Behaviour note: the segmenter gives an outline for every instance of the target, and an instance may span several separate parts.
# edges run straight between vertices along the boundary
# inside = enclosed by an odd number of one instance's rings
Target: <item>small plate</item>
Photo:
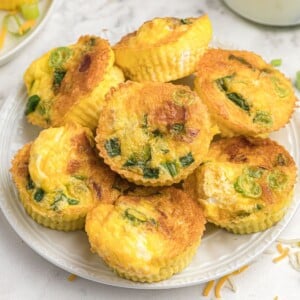
[[[52,13],[53,13],[57,0],[40,0],[39,3],[40,16],[37,20],[37,24],[27,33],[21,37],[16,37],[8,33],[6,36],[3,48],[0,51],[0,66],[8,62],[12,59],[32,40],[41,30],[46,23]],[[2,24],[2,20],[7,13],[7,11],[1,10],[0,13],[0,24]]]

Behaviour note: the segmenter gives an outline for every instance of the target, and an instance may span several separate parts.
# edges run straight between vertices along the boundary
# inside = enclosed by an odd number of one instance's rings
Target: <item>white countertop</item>
[[[215,37],[226,44],[233,45],[241,49],[253,50],[268,60],[275,58],[282,58],[283,63],[280,69],[294,81],[296,72],[300,69],[300,26],[281,28],[268,27],[255,24],[237,16],[224,5],[222,1],[214,0],[201,1],[197,0],[154,0],[150,1],[128,0],[92,0],[88,1],[80,0],[66,1],[58,0],[57,7],[54,13],[38,37],[31,42],[21,54],[12,61],[0,68],[0,108],[7,97],[8,93],[16,88],[22,77],[23,72],[31,61],[53,47],[70,43],[76,40],[80,35],[88,33],[95,34],[103,33],[102,29],[116,29],[125,31],[129,28],[137,28],[143,21],[158,16],[167,16],[186,17],[198,15],[205,11],[212,19]],[[211,297],[201,297],[203,285],[169,290],[136,290],[112,287],[79,278],[72,282],[66,280],[70,274],[46,261],[27,246],[9,225],[1,211],[0,212],[0,299],[6,300],[15,299],[128,299],[132,300],[143,299],[189,299],[211,299]],[[250,265],[249,269],[234,278],[238,291],[234,293],[225,287],[222,291],[223,299],[272,299],[276,296],[280,299],[296,300],[300,299],[300,273],[292,269],[287,258],[276,265],[272,261],[275,254],[262,254]],[[300,209],[293,219],[280,237],[295,238],[300,238]]]

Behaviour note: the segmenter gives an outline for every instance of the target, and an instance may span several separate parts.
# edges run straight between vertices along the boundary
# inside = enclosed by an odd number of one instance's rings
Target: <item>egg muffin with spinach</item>
[[[257,136],[265,137],[271,132],[277,130],[282,127],[288,122],[295,107],[295,97],[291,83],[281,72],[265,62],[261,57],[254,53],[245,51],[238,51],[218,49],[209,49],[201,59],[198,68],[195,81],[195,88],[201,98],[207,106],[210,113],[213,119],[219,127],[223,136],[232,136],[236,135]]]
[[[95,208],[88,212],[85,227],[91,246],[91,250],[99,255],[109,267],[122,277],[135,281],[152,282],[166,279],[179,272],[189,264],[199,245],[204,229],[205,221],[201,207],[182,191],[173,187],[169,188],[149,188],[144,187],[121,196],[112,204],[100,204]]]
[[[99,119],[96,138],[97,146],[105,162],[115,171],[125,178],[138,184],[155,186],[170,185],[187,177],[201,162],[207,151],[214,132],[212,128],[206,108],[197,95],[186,86],[175,85],[170,83],[147,82],[141,83],[128,81],[110,92],[107,96],[105,105]]]
[[[190,195],[194,193],[203,207],[207,220],[229,231],[240,234],[251,233],[267,229],[283,218],[291,202],[296,178],[296,167],[293,158],[282,146],[269,139],[237,137],[219,139],[212,144],[205,161],[185,182],[184,187]]]
[[[109,44],[106,40],[93,36],[81,36],[77,43],[66,47],[59,47],[52,50],[33,62],[26,71],[24,75],[24,79],[29,97],[28,99],[25,113],[29,122],[36,125],[46,128],[53,126],[59,126],[71,121],[75,122],[93,129],[97,126],[98,117],[104,100],[105,95],[111,87],[116,85],[124,80],[122,71],[118,68],[114,66],[114,54]]]
[[[207,47],[212,37],[212,30],[211,23],[207,15],[196,18],[191,18],[181,19],[168,17],[164,18],[156,18],[145,23],[136,31],[125,36],[113,47],[116,57],[116,63],[124,72],[129,79],[136,81],[143,81],[147,80],[165,82],[178,79],[191,74],[195,71],[197,63]]]
[[[68,231],[80,229],[84,227],[86,213],[100,201],[105,201],[111,203],[120,195],[119,191],[113,187],[117,177],[100,159],[95,150],[93,136],[90,129],[73,124],[68,124],[63,127],[46,129],[42,131],[36,140],[31,143],[26,145],[18,152],[13,160],[11,170],[12,176],[18,190],[22,204],[27,212],[35,221],[44,226],[54,229]]]

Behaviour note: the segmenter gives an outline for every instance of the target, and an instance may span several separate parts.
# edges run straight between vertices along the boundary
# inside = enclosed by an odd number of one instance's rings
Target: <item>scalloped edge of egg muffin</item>
[[[113,47],[116,59],[116,64],[121,67],[128,78],[135,81],[154,81],[165,82],[178,79],[190,75],[195,71],[198,61],[205,51],[212,37],[212,27],[208,15],[204,15],[197,18],[188,18],[184,19],[170,18],[155,18],[144,23],[140,28],[146,24],[150,24],[161,19],[168,19],[173,22],[177,21],[179,25],[188,27],[185,33],[175,38],[171,36],[168,40],[162,41],[156,45],[149,45],[146,40],[144,45],[129,45],[129,41],[138,33],[140,29],[125,36]]]
[[[27,120],[34,125],[46,128],[63,125],[70,121],[74,121],[84,126],[94,129],[96,128],[98,119],[104,100],[106,94],[110,88],[124,81],[124,76],[122,71],[118,67],[114,66],[114,53],[108,41],[96,36],[85,35],[80,37],[76,43],[67,46],[54,48],[43,55],[31,63],[24,74],[24,80],[28,94],[28,98],[25,113]],[[49,78],[42,78],[45,72]],[[48,90],[46,93],[43,85],[47,86]]]
[[[288,192],[285,197],[274,203],[266,201],[262,198],[258,198],[259,202],[255,204],[257,208],[250,213],[246,211],[244,216],[242,213],[231,216],[231,219],[218,219],[218,215],[222,215],[222,207],[218,207],[218,203],[215,207],[211,207],[204,190],[203,184],[205,184],[203,172],[204,167],[200,166],[184,181],[184,191],[199,202],[204,209],[204,213],[208,221],[235,234],[248,234],[266,230],[274,225],[284,217],[292,201],[293,201],[294,189],[297,176],[297,167],[292,157],[284,147],[271,139],[253,138],[246,139],[245,137],[239,136],[240,137],[227,138],[223,138],[220,143],[226,144],[227,140],[240,139],[244,139],[251,142],[252,140],[256,145],[263,146],[266,142],[271,151],[271,148],[282,151],[277,154],[277,158],[283,152],[286,159],[290,162],[287,167],[291,175],[293,175],[293,180],[291,180],[290,185],[293,183],[293,187]],[[223,213],[225,217],[227,213],[226,210]],[[268,185],[265,192],[268,193]],[[256,198],[252,198],[253,203]],[[208,164],[210,161],[208,155]],[[256,166],[252,167],[253,168],[259,168]],[[249,165],[247,168],[252,168]],[[271,172],[268,176],[273,173]],[[216,208],[217,212],[214,211]]]
[[[188,151],[186,155],[177,159],[180,160],[185,158],[189,161],[187,166],[183,166],[181,162],[181,174],[177,176],[165,176],[165,178],[147,178],[130,170],[125,169],[123,165],[119,166],[120,162],[115,163],[107,152],[105,141],[107,141],[107,137],[104,137],[102,133],[105,127],[110,126],[112,121],[103,122],[103,118],[106,118],[107,114],[105,112],[106,106],[103,110],[104,113],[100,116],[99,123],[96,133],[96,145],[99,151],[99,155],[103,158],[105,163],[114,171],[128,180],[138,185],[151,186],[169,186],[175,183],[177,183],[186,178],[189,174],[194,171],[204,158],[207,152],[212,139],[217,130],[216,126],[212,126],[206,107],[201,101],[197,94],[191,90],[188,86],[179,85],[175,85],[171,83],[149,82],[142,82],[142,83],[130,81],[126,81],[125,83],[120,83],[117,88],[112,88],[106,96],[106,103],[110,103],[110,97],[114,97],[118,93],[125,94],[127,89],[129,89],[134,85],[140,85],[139,91],[143,89],[147,84],[152,85],[172,85],[177,88],[181,88],[190,92],[194,95],[199,103],[198,108],[201,109],[202,119],[206,117],[205,123],[201,123],[207,127],[202,127],[199,131],[202,135],[201,149],[197,149],[197,151]],[[134,99],[130,99],[133,101],[130,105],[134,105]],[[202,133],[206,131],[206,134]],[[109,137],[110,140],[113,139]]]
[[[110,268],[120,276],[133,281],[144,282],[155,282],[164,280],[181,271],[188,265],[194,256],[199,246],[205,227],[206,222],[201,206],[181,190],[172,187],[158,189],[160,196],[156,193],[142,196],[135,194],[120,196],[114,205],[108,204],[100,204],[89,212],[87,216],[86,226],[86,230],[91,247],[91,251],[98,254]],[[134,242],[125,238],[123,246],[117,249],[113,243],[119,243],[118,234],[116,231],[123,232],[123,238],[127,237],[129,239],[132,235],[136,236],[136,229],[142,238],[148,232],[150,240],[153,234],[162,242],[168,244],[164,246],[165,253],[152,253],[153,257],[145,262],[138,254],[138,247],[134,248],[136,252],[128,251],[132,246],[130,242]],[[179,220],[189,219],[181,225],[172,223]],[[132,232],[126,236],[126,227],[129,227]],[[178,229],[185,228],[182,233],[184,237],[174,227]],[[162,200],[155,197],[167,197]],[[105,238],[105,234],[109,234],[110,238]],[[135,212],[136,216],[131,214],[131,210]],[[167,216],[172,213],[173,219]],[[180,217],[184,212],[187,215]],[[112,229],[110,221],[114,224]],[[139,206],[141,211],[137,210]]]
[[[267,137],[269,133],[276,131],[286,126],[291,118],[295,108],[296,99],[294,93],[293,87],[291,82],[282,72],[266,62],[261,56],[254,52],[243,50],[230,50],[218,48],[210,48],[203,56],[199,62],[196,73],[196,77],[194,82],[195,90],[207,106],[213,122],[217,124],[223,137],[229,137],[241,135],[257,137]],[[290,104],[285,116],[283,118],[280,110],[275,121],[271,115],[271,125],[263,124],[268,116],[261,115],[262,122],[253,122],[259,112],[258,110],[255,116],[249,116],[249,121],[245,119],[245,110],[237,108],[239,107],[232,99],[231,101],[222,94],[227,92],[221,90],[218,80],[229,77],[228,72],[233,74],[238,72],[242,73],[247,68],[260,71],[260,74],[265,71],[266,75],[270,69],[276,77],[283,81],[290,94],[288,99]],[[216,72],[215,70],[228,74],[220,78],[215,79],[216,84],[212,84],[210,77],[211,72]],[[247,105],[247,110],[252,107]],[[226,56],[229,55],[228,62]],[[233,92],[230,94],[239,94]],[[244,95],[241,95],[244,101]],[[256,102],[264,102],[260,100]]]

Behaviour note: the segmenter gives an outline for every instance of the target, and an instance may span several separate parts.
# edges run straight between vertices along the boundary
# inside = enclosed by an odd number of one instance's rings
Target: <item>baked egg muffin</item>
[[[24,79],[29,97],[27,103],[25,114],[30,123],[46,128],[54,126],[60,126],[68,122],[76,122],[84,126],[94,129],[97,125],[99,115],[105,95],[111,87],[116,85],[124,80],[123,74],[121,70],[114,66],[114,54],[109,44],[106,40],[93,36],[81,36],[76,44],[65,47],[59,47],[52,50],[33,62],[26,71],[24,75]]]
[[[116,58],[116,63],[124,72],[129,79],[136,81],[156,81],[165,82],[178,79],[193,73],[200,58],[206,49],[212,37],[212,30],[211,23],[208,16],[205,15],[197,18],[191,18],[181,19],[168,17],[164,18],[156,18],[146,22],[136,31],[125,36],[113,47]]]
[[[186,86],[175,85],[170,83],[147,82],[141,83],[128,81],[114,89],[107,95],[106,103],[100,116],[97,130],[96,141],[100,154],[111,169],[127,179],[141,185],[154,186],[171,185],[187,177],[201,162],[203,158],[207,153],[210,142],[214,133],[206,108],[202,103],[197,95]]]
[[[229,231],[240,234],[251,233],[264,230],[272,226],[284,216],[292,200],[294,186],[296,179],[296,167],[293,158],[282,146],[269,139],[240,137],[224,138],[212,143],[205,162],[185,181],[184,187],[188,194],[193,195],[193,191],[203,208],[207,220]]]
[[[195,84],[195,88],[200,97],[207,106],[212,118],[219,127],[223,136],[232,136],[236,135],[257,136],[265,137],[271,132],[277,130],[282,127],[288,122],[295,107],[295,97],[291,83],[281,72],[265,62],[261,57],[254,53],[246,51],[229,50],[219,49],[210,49],[205,54],[200,61],[196,75]]]
[[[120,195],[119,191],[113,188],[117,177],[100,159],[95,150],[93,136],[89,129],[76,124],[68,124],[64,127],[52,128],[42,131],[34,142],[26,145],[17,153],[12,163],[11,173],[16,186],[19,193],[20,199],[27,212],[35,221],[44,226],[54,229],[67,231],[76,230],[84,228],[85,218],[88,211],[96,205],[99,201],[111,203]]]
[[[100,204],[95,208],[88,212],[85,228],[91,245],[91,250],[99,255],[104,261],[110,267],[122,277],[135,281],[152,282],[166,279],[179,272],[190,262],[198,247],[204,230],[205,221],[201,207],[181,190],[172,187],[163,189],[153,188],[144,188],[119,197],[114,204]]]

